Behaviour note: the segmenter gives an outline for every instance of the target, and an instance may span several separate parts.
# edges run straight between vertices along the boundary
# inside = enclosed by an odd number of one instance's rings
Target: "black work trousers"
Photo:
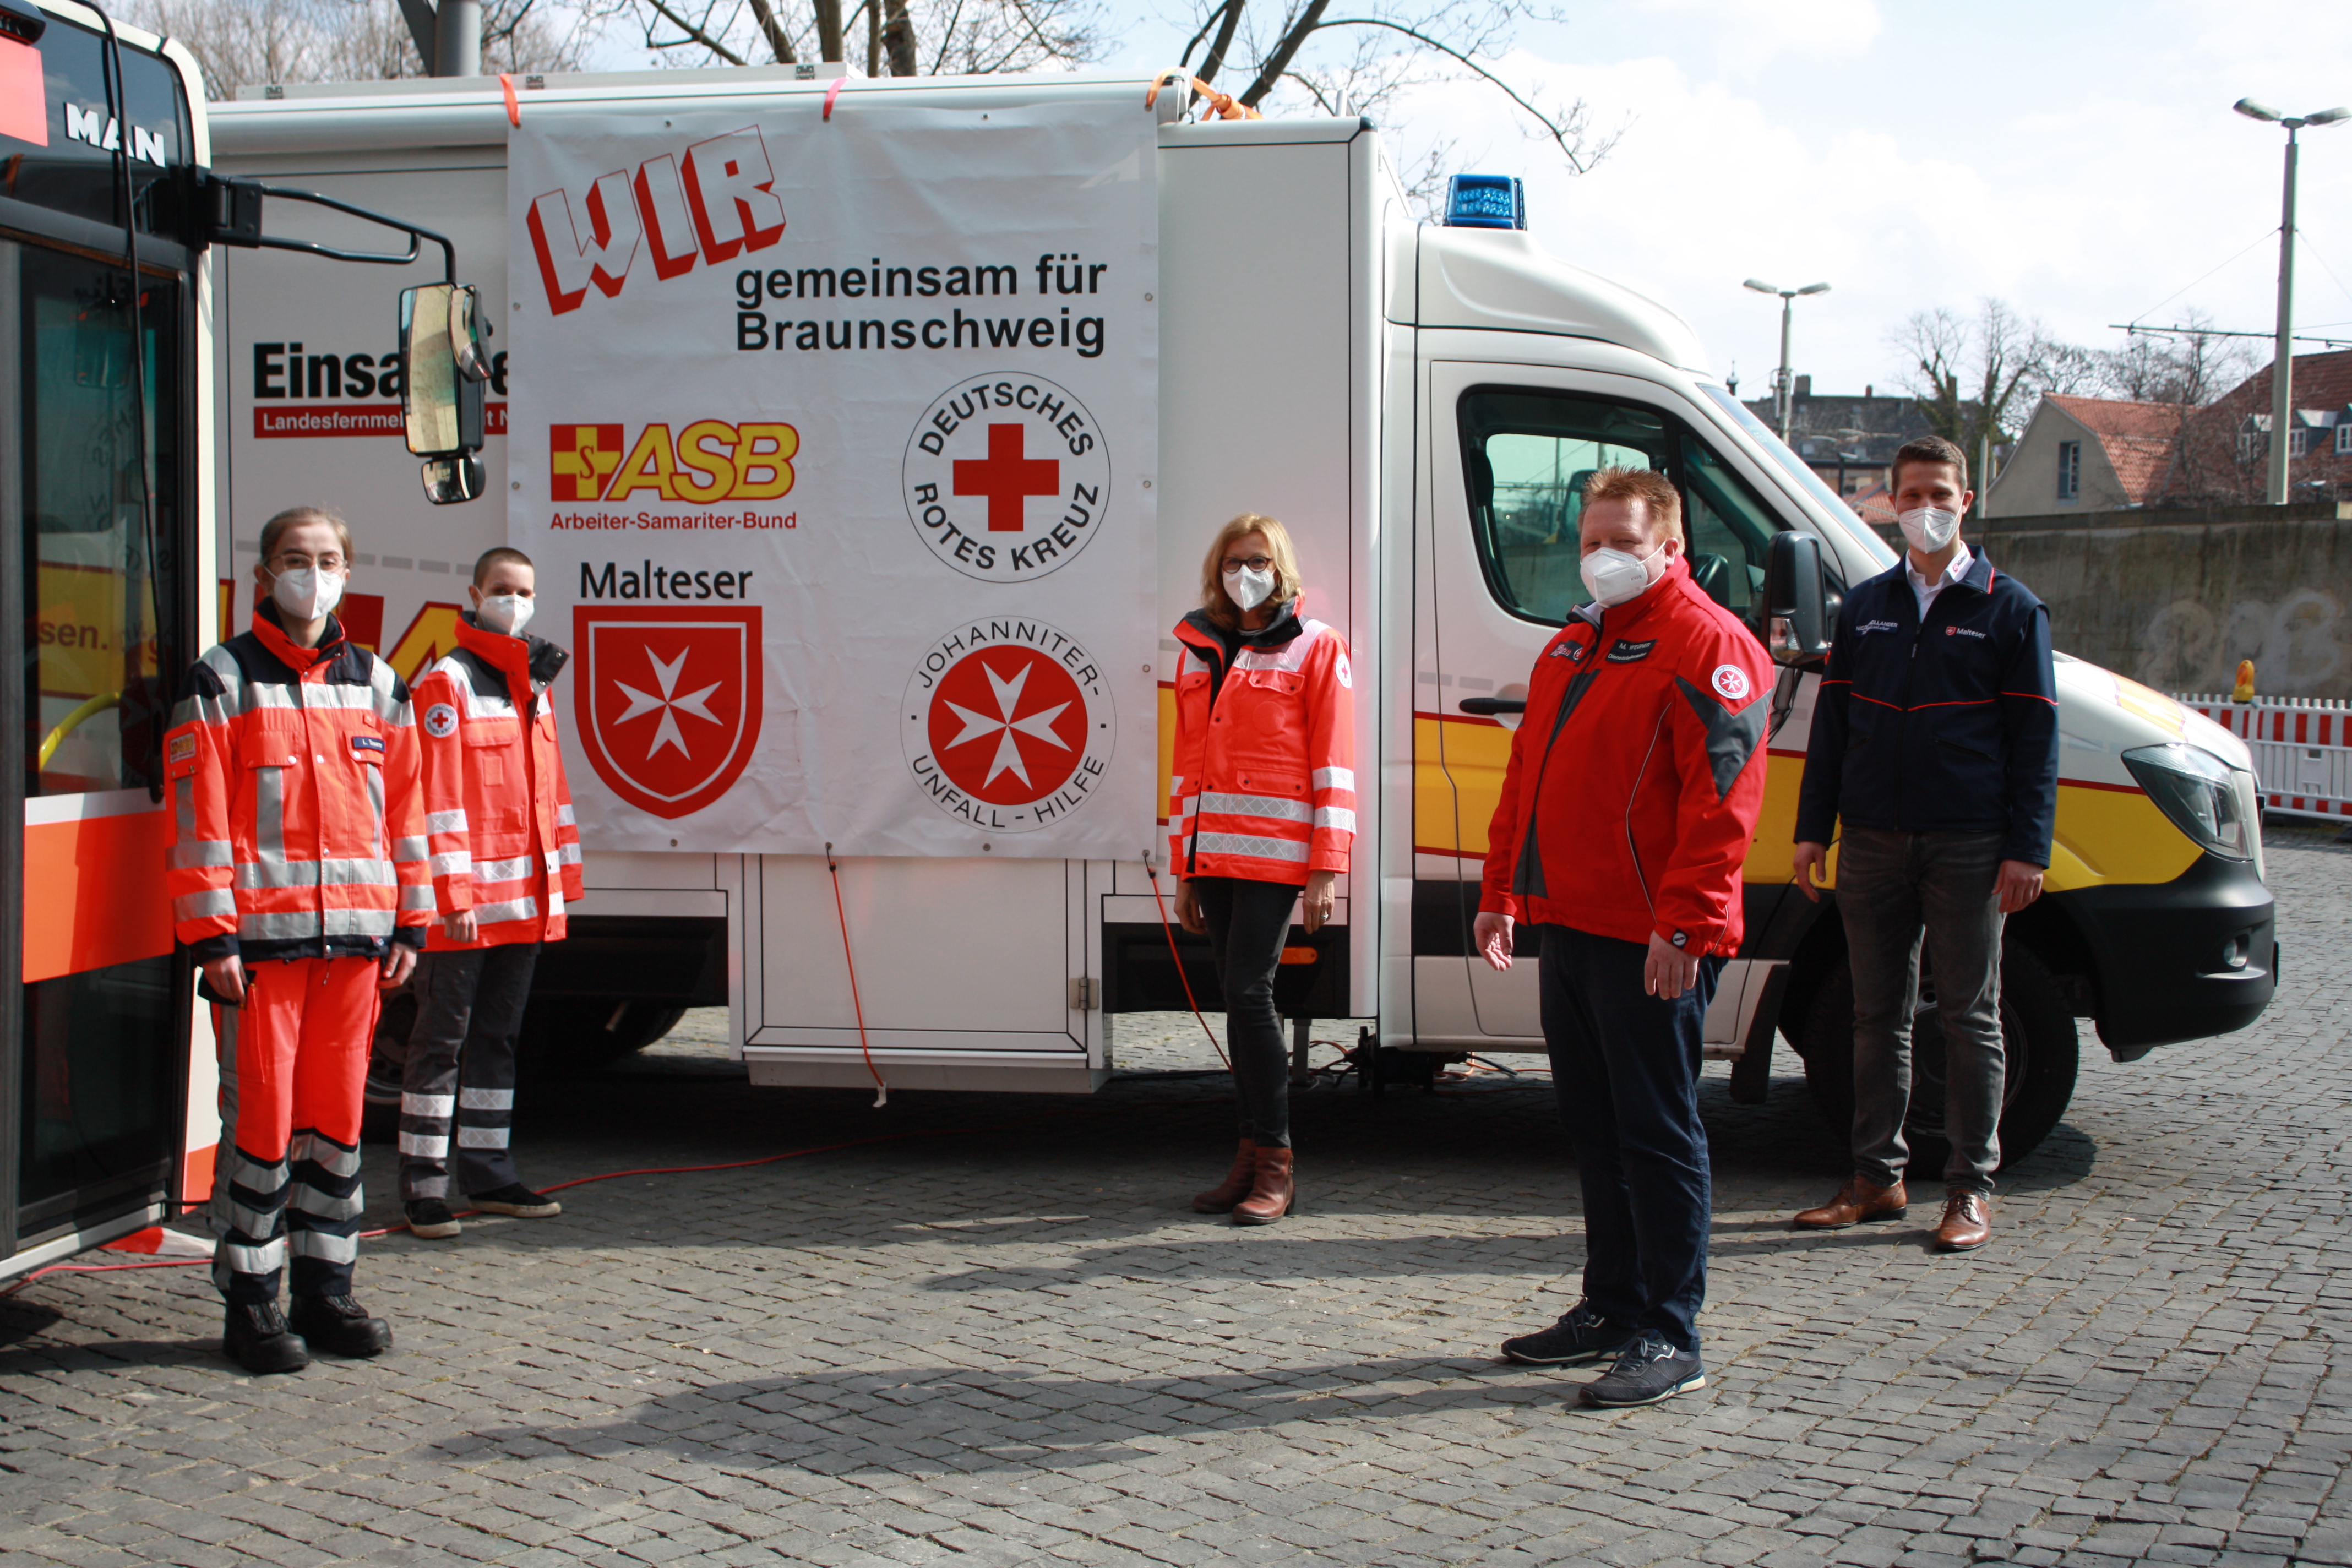
[[[465,1194],[490,1193],[520,1180],[509,1146],[516,1079],[516,1042],[541,943],[521,942],[425,952],[413,982],[419,1007],[404,1065],[399,1140],[402,1200],[450,1197],[450,1145],[455,1139],[457,1174]]]
[[[1226,1000],[1226,1042],[1234,1076],[1241,1136],[1265,1147],[1289,1147],[1287,1052],[1273,996],[1274,981],[1300,890],[1298,886],[1243,879],[1203,877],[1192,879]]]
[[[1696,1319],[1705,1298],[1712,1184],[1707,1141],[1696,1103],[1704,1019],[1725,961],[1717,955],[1700,959],[1695,985],[1672,1001],[1649,994],[1643,987],[1647,946],[1548,923],[1541,926],[1540,1014],[1552,1067],[1559,1110],[1578,1161],[1588,1244],[1582,1289],[1588,1304],[1612,1322],[1655,1333],[1682,1351],[1698,1351]]]

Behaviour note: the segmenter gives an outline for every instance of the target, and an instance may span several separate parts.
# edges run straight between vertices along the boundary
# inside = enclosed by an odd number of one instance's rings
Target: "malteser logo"
[[[554,500],[617,502],[633,499],[696,504],[775,500],[791,492],[797,479],[793,463],[801,449],[797,429],[787,423],[758,422],[738,425],[709,419],[690,422],[674,434],[669,423],[643,426],[634,443],[625,445],[625,427],[620,425],[556,425],[550,426],[551,483]]]

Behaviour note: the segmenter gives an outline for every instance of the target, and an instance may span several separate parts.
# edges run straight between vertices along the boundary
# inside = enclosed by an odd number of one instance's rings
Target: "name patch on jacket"
[[[1569,640],[1557,645],[1552,651],[1552,657],[1565,658],[1571,662],[1580,662],[1588,650],[1589,645],[1574,640]]]
[[[1862,624],[1857,629],[1857,635],[1866,635],[1876,632],[1886,632],[1896,631],[1900,629],[1898,623],[1891,620],[1875,620]]]
[[[1657,645],[1656,639],[1638,642],[1620,638],[1610,649],[1606,657],[1606,662],[1625,663],[1641,661],[1650,656]]]
[[[385,742],[382,738],[373,735],[360,734],[350,737],[352,750],[360,752],[371,752],[381,754],[386,751]]]
[[[1946,630],[1948,636],[1964,636],[1984,641],[1988,637],[1984,631],[1956,626],[1947,626]]]

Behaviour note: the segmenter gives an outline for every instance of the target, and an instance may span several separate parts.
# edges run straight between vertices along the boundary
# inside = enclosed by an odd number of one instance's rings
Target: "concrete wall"
[[[2315,502],[2289,505],[2144,510],[1970,520],[1963,535],[2051,605],[2055,647],[2163,691],[2228,691],[2241,658],[2254,659],[2259,693],[2352,699],[2352,503]]]

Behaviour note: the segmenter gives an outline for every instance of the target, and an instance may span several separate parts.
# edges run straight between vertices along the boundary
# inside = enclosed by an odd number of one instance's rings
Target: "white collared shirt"
[[[1919,619],[1923,626],[1930,607],[1938,595],[1947,587],[1961,580],[1972,565],[1973,556],[1963,541],[1958,543],[1950,562],[1934,583],[1929,583],[1916,566],[1915,558],[1909,551],[1906,552],[1906,574],[1916,599]]]

